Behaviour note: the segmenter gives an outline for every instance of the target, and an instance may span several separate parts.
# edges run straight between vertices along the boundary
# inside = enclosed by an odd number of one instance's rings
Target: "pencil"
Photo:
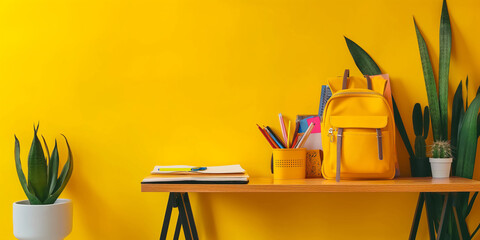
[[[289,119],[288,123],[287,138],[287,148],[290,148],[291,140],[291,122]]]
[[[295,125],[294,135],[292,137],[293,140],[291,144],[290,148],[294,148],[294,146],[295,146],[298,139],[298,134],[300,122],[298,121],[296,121],[296,127]]]
[[[286,147],[287,146],[288,148],[288,141],[285,125],[283,117],[281,113],[280,112],[279,117],[280,125],[283,136],[283,139]]]
[[[282,149],[285,148],[285,147],[279,139],[274,133],[273,130],[271,130],[269,126],[266,126],[265,129],[270,136],[279,147],[280,148]]]
[[[302,138],[297,145],[296,149],[297,148],[302,148],[305,143],[307,140],[309,136],[309,135],[313,129],[315,124],[312,121],[309,126],[307,130],[303,136],[302,137]]]
[[[267,135],[261,127],[257,124],[258,129],[259,129],[262,134],[266,139],[271,146],[272,148],[276,148],[276,147],[267,136]]]
[[[280,148],[276,143],[271,137],[266,130],[264,126],[262,129],[266,134],[267,138],[272,142],[275,147],[276,148]]]

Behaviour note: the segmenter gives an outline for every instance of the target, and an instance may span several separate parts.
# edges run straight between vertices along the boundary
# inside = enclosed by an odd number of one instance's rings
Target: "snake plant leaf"
[[[415,154],[407,134],[406,131],[403,121],[395,101],[395,98],[392,96],[393,109],[394,113],[394,120],[397,128],[400,134],[400,135],[410,157],[410,163],[412,167],[413,165],[412,161],[415,159]]]
[[[68,151],[68,157],[66,162],[58,179],[56,185],[55,190],[48,198],[45,202],[47,204],[51,204],[55,202],[66,186],[68,182],[71,177],[73,169],[73,158],[70,146],[69,145],[67,138],[63,135],[62,135],[65,139],[67,145]]]
[[[480,112],[479,115],[477,117],[477,137],[480,137]]]
[[[41,202],[44,202],[48,196],[47,177],[47,163],[45,158],[43,149],[37,134],[38,130],[38,124],[36,129],[34,126],[34,136],[30,150],[28,158],[28,174],[29,180],[28,182],[33,190],[35,191],[36,195]]]
[[[428,137],[429,127],[430,121],[429,110],[428,106],[425,106],[424,111],[424,121],[423,125],[424,123],[423,129],[424,127],[424,132],[423,137],[426,139]]]
[[[472,208],[478,194],[478,192],[475,192],[471,199],[470,200],[470,201],[467,208],[466,213],[463,215],[466,217],[468,216]]]
[[[22,169],[20,157],[20,145],[18,140],[16,136],[14,136],[15,138],[15,157],[16,169],[18,177],[20,181],[20,183],[31,205],[37,205],[42,203],[35,195],[35,194],[30,191],[27,184],[26,178]]]
[[[45,139],[43,135],[41,135],[45,148],[47,154],[46,156],[49,163],[50,159],[49,153],[50,154],[48,146]]]
[[[353,58],[356,65],[362,73],[362,74],[367,75],[376,75],[381,74],[381,70],[378,66],[366,51],[364,50],[357,44],[345,36],[345,40],[348,48]]]
[[[57,179],[58,175],[59,159],[59,157],[57,145],[57,141],[55,139],[55,144],[49,163],[48,168],[49,166],[49,180],[48,178],[49,195],[51,195],[53,193],[56,186]]]
[[[462,86],[462,82],[460,82],[456,90],[453,99],[452,106],[452,110],[451,131],[451,143],[454,148],[454,151],[457,147],[457,142],[458,132],[460,120],[460,116],[464,113],[463,100]]]
[[[414,19],[414,23],[417,36],[418,45],[420,54],[423,71],[427,93],[428,101],[430,109],[430,113],[432,125],[432,129],[433,137],[435,141],[443,139],[442,132],[440,116],[440,112],[438,98],[437,90],[434,76],[426,43]]]
[[[442,133],[443,139],[448,139],[448,88],[449,72],[451,52],[451,44],[452,40],[451,27],[448,9],[447,5],[446,0],[444,0],[443,3],[440,24],[440,44],[439,67],[439,84],[438,88],[439,92],[439,100],[441,119]]]
[[[460,124],[463,118],[464,112],[463,98],[462,89],[462,82],[460,82],[454,95],[452,106],[451,132],[451,142],[453,153],[453,161],[451,166],[452,170],[452,173],[456,174],[456,169],[458,150],[457,152],[458,146],[458,133],[460,128]]]
[[[414,130],[415,135],[417,136],[421,136],[423,131],[423,119],[421,107],[419,103],[416,103],[414,106],[412,115],[412,119]]]
[[[381,74],[380,68],[378,66],[366,51],[364,50],[357,44],[351,40],[345,37],[345,39],[351,55],[360,71],[365,75],[376,75]],[[411,167],[415,157],[415,155],[411,144],[405,129],[405,127],[394,98],[392,95],[393,108],[394,114],[394,121],[409,155],[411,162]]]
[[[465,105],[465,109],[468,109],[468,89],[469,83],[468,76],[467,74],[466,81],[466,96]]]
[[[470,105],[465,114],[463,118],[458,137],[458,146],[456,172],[455,176],[457,176],[471,179],[473,176],[477,146],[477,119],[480,106],[480,96],[476,96]]]

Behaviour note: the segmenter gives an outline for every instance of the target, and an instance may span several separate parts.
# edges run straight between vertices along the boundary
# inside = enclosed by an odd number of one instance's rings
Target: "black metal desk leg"
[[[193,233],[191,223],[190,224],[191,221],[188,216],[185,200],[184,193],[181,193],[177,199],[179,213],[179,217],[182,223],[182,228],[183,226],[184,233],[186,240],[192,240],[193,238]]]
[[[415,240],[416,238],[418,228],[425,199],[423,193],[419,193],[419,195],[415,212],[412,224],[410,233],[409,240]]]
[[[176,226],[174,236],[174,240],[178,240],[180,233],[181,226],[181,222],[180,215],[178,217]]]
[[[185,193],[184,196],[185,205],[187,214],[190,221],[190,226],[192,230],[193,235],[193,239],[198,240],[198,235],[194,219],[192,210],[189,199],[188,193]]]
[[[161,233],[160,240],[165,240],[167,235],[169,223],[170,223],[170,220],[172,209],[174,206],[176,198],[175,193],[171,193],[170,192],[166,210],[164,219]]]
[[[180,229],[183,228],[184,235],[186,240],[198,240],[198,234],[196,228],[190,203],[187,193],[179,193],[171,192],[168,201],[161,233],[160,240],[166,240],[169,225],[171,216],[172,208],[178,208],[179,212],[174,237],[175,240],[179,239]]]

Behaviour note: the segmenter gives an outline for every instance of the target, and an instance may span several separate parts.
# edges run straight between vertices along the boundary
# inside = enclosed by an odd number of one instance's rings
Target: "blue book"
[[[326,104],[331,97],[332,95],[332,93],[328,85],[322,85],[320,100],[319,109],[318,115],[322,118],[323,114]]]

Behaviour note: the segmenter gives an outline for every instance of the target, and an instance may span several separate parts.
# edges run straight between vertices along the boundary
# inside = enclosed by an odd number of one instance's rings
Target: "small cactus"
[[[424,109],[423,117],[422,115],[421,106],[419,103],[416,103],[413,110],[412,118],[414,130],[416,136],[415,141],[415,156],[418,158],[426,158],[426,145],[425,141],[428,135],[429,129],[429,109],[427,105]]]
[[[431,146],[431,154],[433,158],[451,158],[452,156],[452,149],[451,144],[447,141],[435,141]]]

